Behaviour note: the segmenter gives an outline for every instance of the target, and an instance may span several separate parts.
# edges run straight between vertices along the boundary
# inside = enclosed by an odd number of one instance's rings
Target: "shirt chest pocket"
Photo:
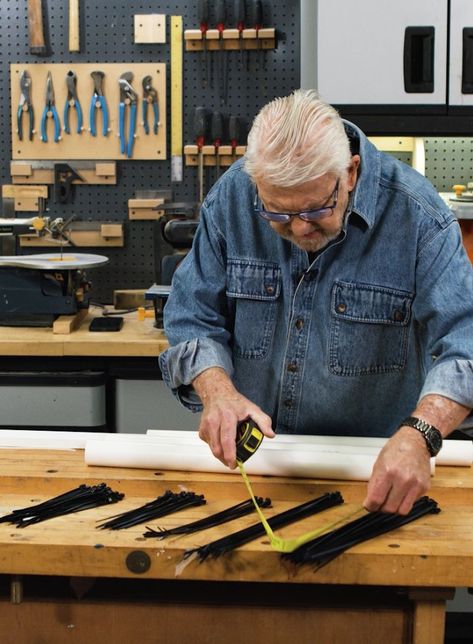
[[[281,270],[277,264],[258,261],[229,259],[227,265],[227,289],[226,293],[229,310],[234,356],[247,359],[261,359],[267,356],[273,340],[276,321],[277,307],[277,301],[280,295],[281,285]]]
[[[405,367],[408,347],[409,327],[413,294],[385,287],[337,281],[332,288],[330,326],[330,370],[336,374],[349,376],[400,371]]]

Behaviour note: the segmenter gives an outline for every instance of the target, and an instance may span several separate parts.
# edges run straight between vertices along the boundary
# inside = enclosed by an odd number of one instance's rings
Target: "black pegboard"
[[[28,40],[27,1],[0,0],[0,16],[2,31],[0,74],[0,144],[2,151],[0,178],[2,184],[11,183],[9,164],[11,158],[9,64],[34,63],[45,65],[52,63],[75,63],[164,62],[168,64],[168,124],[170,120],[169,64],[170,56],[169,15],[182,15],[184,29],[198,28],[197,1],[153,2],[123,2],[80,0],[81,22],[81,53],[68,53],[68,3],[63,0],[42,0],[47,20],[50,55],[40,58],[30,54]],[[202,55],[194,52],[183,52],[184,70],[184,119],[183,128],[184,144],[193,142],[192,124],[194,107],[201,105],[244,118],[248,125],[262,105],[274,97],[289,93],[300,86],[300,0],[263,0],[264,25],[277,28],[277,49],[249,55],[249,70],[240,67],[239,52],[228,52],[228,100],[222,107],[218,85],[203,87]],[[127,202],[136,190],[170,188],[170,153],[168,149],[168,161],[118,161],[118,182],[116,186],[80,186],[76,187],[74,203],[60,206],[49,199],[49,216],[69,218],[73,213],[78,220],[111,221],[125,221],[125,248],[82,249],[107,255],[110,259],[109,265],[90,272],[95,298],[106,303],[111,302],[113,289],[147,288],[154,280],[152,231],[154,224],[148,221],[128,221]],[[134,14],[161,13],[167,16],[167,44],[134,44]],[[172,184],[174,199],[180,201],[197,200],[196,168],[184,168],[183,182]],[[228,27],[234,27],[231,14],[233,2],[226,0],[229,16]],[[89,97],[83,97],[82,102],[87,122]],[[42,112],[36,106],[36,124]],[[213,177],[207,172],[207,189]]]

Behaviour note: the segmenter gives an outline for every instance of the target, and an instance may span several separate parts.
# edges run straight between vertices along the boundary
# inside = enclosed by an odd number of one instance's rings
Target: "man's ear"
[[[355,186],[356,182],[361,159],[359,155],[353,155],[351,161],[350,165],[348,169],[347,188],[349,192],[352,191]]]

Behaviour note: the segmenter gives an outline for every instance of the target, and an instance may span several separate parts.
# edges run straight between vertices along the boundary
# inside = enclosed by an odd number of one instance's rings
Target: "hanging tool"
[[[261,0],[252,0],[251,7],[251,22],[256,32],[257,46],[257,65],[259,68],[259,62],[261,46],[261,41],[259,38],[259,31],[262,27],[263,16],[262,13],[262,4]]]
[[[222,141],[223,131],[223,122],[221,113],[216,109],[212,114],[211,123],[211,137],[215,150],[215,161],[216,171],[215,175],[217,181],[220,176],[221,172],[220,156],[219,149]]]
[[[96,114],[96,109],[101,109],[103,122],[102,131],[103,136],[107,136],[108,132],[108,126],[109,120],[108,109],[105,97],[103,93],[103,81],[105,74],[101,71],[95,71],[90,74],[94,83],[94,88],[90,104],[89,116],[90,128],[90,132],[93,137],[97,135],[95,118]]]
[[[64,109],[63,119],[64,125],[64,131],[68,134],[70,134],[70,129],[69,116],[70,108],[75,108],[77,116],[77,133],[80,134],[83,128],[83,118],[81,106],[78,98],[76,86],[77,84],[77,77],[74,71],[68,71],[66,75],[67,97]]]
[[[243,31],[245,28],[245,0],[235,0],[234,5],[234,18],[239,34],[239,41],[240,63],[240,67],[243,68],[244,66],[244,58],[243,37]]]
[[[41,139],[44,143],[48,141],[47,132],[47,120],[49,116],[54,120],[54,142],[58,143],[60,139],[61,129],[59,118],[55,105],[55,98],[51,72],[48,72],[47,76],[46,89],[45,105],[42,116],[41,123]]]
[[[226,13],[225,8],[225,0],[217,0],[215,3],[215,16],[216,28],[219,33],[219,84],[221,105],[225,104],[227,96],[227,53],[224,48],[223,35],[225,24]]]
[[[80,52],[80,31],[79,24],[80,26],[79,11],[79,0],[69,0],[69,52]]]
[[[22,122],[24,112],[28,113],[29,117],[29,140],[33,140],[34,126],[34,112],[31,100],[31,86],[32,82],[30,74],[25,70],[20,77],[20,97],[17,112],[17,131],[19,140],[23,140],[23,126]]]
[[[229,134],[230,142],[232,150],[232,163],[236,162],[236,150],[240,136],[240,125],[239,120],[237,116],[231,115],[229,119],[229,125],[228,123],[229,130]]]
[[[212,58],[208,56],[208,50],[207,35],[209,15],[209,9],[208,0],[199,0],[198,9],[198,13],[199,27],[202,35],[203,53],[204,82],[204,86],[208,84],[212,85],[212,81],[210,71],[208,65]]]
[[[250,418],[240,422],[237,427],[236,440],[236,459],[243,463],[258,449],[264,437],[264,436],[257,424]]]
[[[43,56],[48,54],[44,34],[43,15],[42,0],[28,0],[28,12],[29,34],[30,53],[36,55]]]
[[[54,188],[55,202],[63,204],[72,203],[74,194],[72,182],[75,180],[80,181],[85,181],[68,163],[56,163],[54,166]]]
[[[154,117],[153,130],[154,134],[158,134],[159,118],[158,93],[152,86],[152,77],[148,75],[143,78],[142,84],[143,88],[143,98],[142,109],[143,125],[146,135],[149,135],[150,131],[147,115],[148,111],[148,106],[151,105],[153,109]]]
[[[170,27],[171,31],[170,35],[171,43],[170,51],[171,69],[171,182],[182,182],[183,178],[183,136],[182,132],[183,110],[183,25],[182,16],[171,16]]]
[[[194,132],[196,143],[198,150],[198,195],[200,205],[203,201],[204,195],[204,166],[203,147],[205,142],[206,132],[206,111],[204,107],[198,107],[195,109],[194,120]]]
[[[131,82],[133,79],[133,72],[125,72],[120,76],[119,83],[120,96],[119,111],[119,126],[120,152],[127,155],[128,159],[132,157],[133,148],[136,125],[137,107],[138,95],[132,87]],[[127,104],[130,108],[128,138],[128,142],[126,141],[125,130],[125,124],[126,110]]]

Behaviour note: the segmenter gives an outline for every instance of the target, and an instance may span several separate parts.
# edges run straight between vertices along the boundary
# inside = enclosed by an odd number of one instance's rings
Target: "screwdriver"
[[[228,123],[229,130],[229,134],[230,142],[232,149],[232,163],[236,162],[236,150],[240,133],[239,120],[237,116],[231,115],[229,119],[229,125]]]
[[[199,27],[202,35],[203,51],[204,79],[204,85],[208,84],[206,83],[212,84],[209,75],[208,64],[207,43],[207,39],[208,21],[209,11],[208,0],[199,0],[198,8],[199,16],[198,14],[199,23]]]
[[[235,0],[234,5],[234,19],[236,23],[239,34],[240,65],[242,69],[244,65],[243,33],[242,33],[245,26],[245,0]]]
[[[204,166],[203,147],[205,142],[206,130],[206,111],[204,107],[198,107],[195,109],[194,120],[194,133],[199,156],[198,161],[198,187],[199,203],[203,203],[204,187]]]
[[[226,11],[225,10],[225,0],[217,0],[215,3],[215,16],[216,28],[219,33],[219,44],[220,80],[219,78],[220,86],[220,97],[222,105],[226,102],[227,90],[227,71],[226,66],[227,59],[223,44],[223,33],[225,26]]]
[[[262,27],[262,22],[263,18],[262,13],[262,4],[261,0],[252,0],[251,9],[251,20],[253,27],[256,31],[257,45],[257,65],[259,68],[259,52],[261,48],[261,42],[259,38],[259,31]]]
[[[221,172],[219,148],[221,144],[223,132],[223,124],[222,117],[221,113],[217,110],[212,112],[211,125],[211,136],[213,144],[215,148],[216,170],[216,181],[220,176]]]

